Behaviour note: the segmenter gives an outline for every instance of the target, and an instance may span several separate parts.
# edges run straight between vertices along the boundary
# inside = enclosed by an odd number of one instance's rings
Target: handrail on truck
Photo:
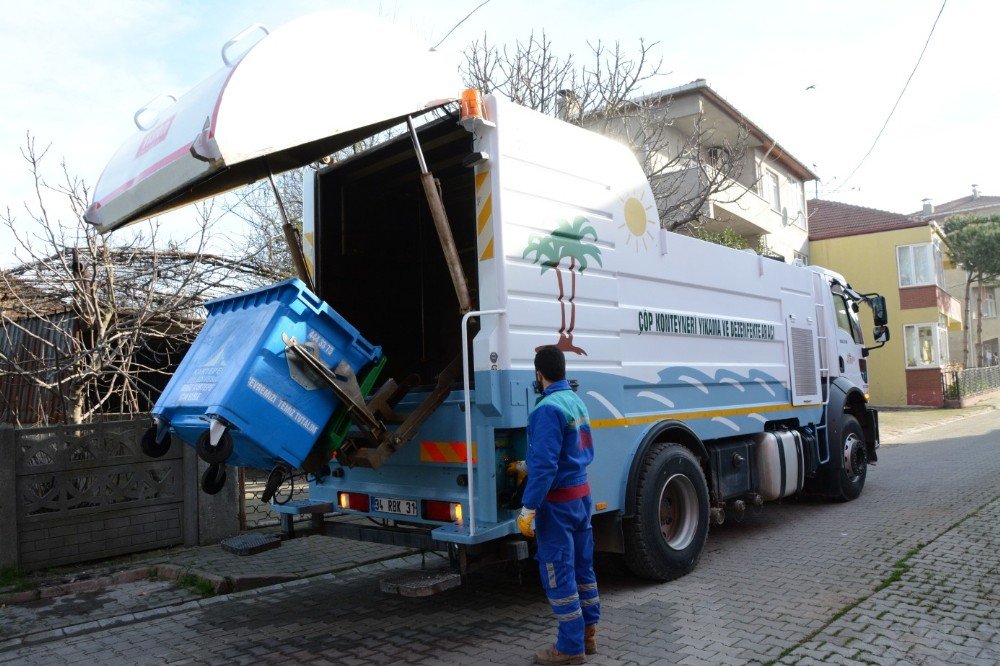
[[[495,309],[491,310],[471,311],[465,313],[462,319],[462,350],[463,372],[465,431],[466,429],[465,449],[467,469],[468,504],[470,537],[475,535],[476,531],[474,497],[473,459],[472,448],[472,431],[471,408],[469,377],[468,322],[474,316],[506,314],[504,309]]]

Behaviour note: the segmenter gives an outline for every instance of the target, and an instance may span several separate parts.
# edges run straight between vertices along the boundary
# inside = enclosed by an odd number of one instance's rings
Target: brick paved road
[[[992,413],[921,433],[922,442],[885,449],[861,499],[848,504],[797,502],[765,506],[761,512],[713,530],[698,570],[681,580],[659,586],[606,572],[600,578],[605,619],[601,626],[602,653],[590,663],[740,663],[778,659],[790,664],[809,657],[843,659],[842,648],[868,661],[995,662],[1000,648],[996,616],[998,555],[995,499],[1000,493],[1000,440]],[[423,601],[391,597],[378,593],[377,572],[385,563],[364,571],[317,577],[275,587],[185,604],[169,617],[137,618],[129,625],[52,640],[33,646],[0,652],[0,663],[392,663],[527,663],[533,650],[550,639],[553,624],[536,578],[526,576],[523,586],[509,570],[478,578],[465,588]],[[903,559],[908,569],[893,567]]]
[[[844,664],[921,663],[965,663],[989,666],[1000,663],[1000,529],[1000,500],[995,500],[923,548],[912,553],[897,564],[898,578],[826,627],[813,638],[784,658],[781,663],[809,664],[833,661]]]

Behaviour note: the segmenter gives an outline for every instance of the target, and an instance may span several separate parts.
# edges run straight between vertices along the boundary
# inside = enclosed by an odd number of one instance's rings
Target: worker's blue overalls
[[[529,416],[527,465],[528,477],[523,495],[523,507],[536,510],[537,555],[543,587],[559,623],[556,647],[561,653],[573,655],[584,653],[584,626],[598,623],[600,606],[593,564],[593,537],[590,522],[592,506],[586,469],[593,459],[593,448],[588,414],[584,404],[571,389],[566,380],[549,385]]]

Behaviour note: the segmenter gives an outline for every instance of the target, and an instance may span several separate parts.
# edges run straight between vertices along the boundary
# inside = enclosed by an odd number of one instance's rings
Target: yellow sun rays
[[[626,237],[626,244],[630,245],[635,241],[635,250],[639,251],[641,242],[643,250],[648,249],[648,241],[653,241],[653,235],[650,229],[655,223],[649,219],[648,211],[653,208],[653,204],[646,205],[642,200],[645,194],[643,190],[635,190],[621,200],[624,208],[624,223],[619,225],[619,229],[624,228],[628,230]]]

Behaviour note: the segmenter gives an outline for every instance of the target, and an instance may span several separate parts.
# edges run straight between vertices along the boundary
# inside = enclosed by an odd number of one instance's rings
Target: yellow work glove
[[[535,538],[535,532],[533,524],[536,512],[523,506],[517,518],[517,525],[521,533],[526,537],[531,538]]]
[[[507,470],[507,474],[515,477],[519,486],[527,476],[527,469],[525,461],[522,460],[518,461],[513,461],[508,464]]]

